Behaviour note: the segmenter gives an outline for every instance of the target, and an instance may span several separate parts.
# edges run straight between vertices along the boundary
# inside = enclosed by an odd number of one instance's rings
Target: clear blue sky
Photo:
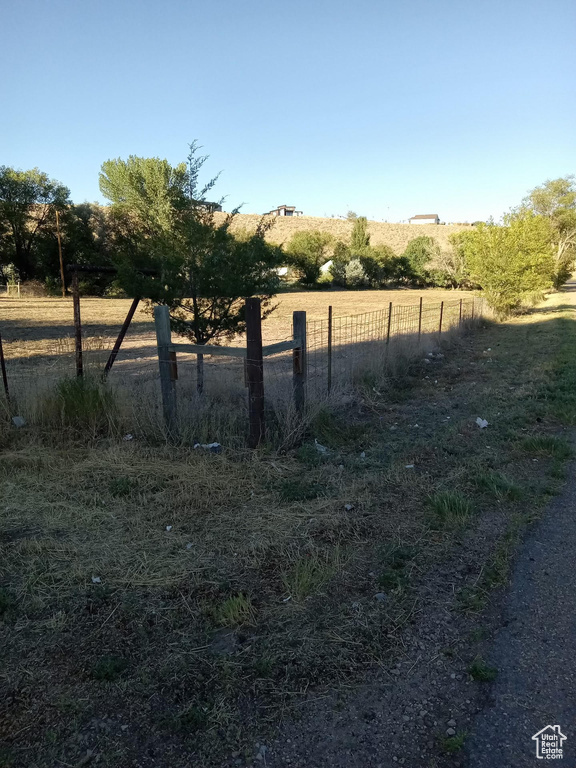
[[[313,216],[345,215],[349,209],[377,220],[402,221],[417,213],[438,213],[445,222],[497,218],[543,180],[576,172],[576,2],[570,0],[291,0],[285,3],[268,0],[163,0],[1,0],[0,163],[24,169],[36,166],[67,185],[75,202],[101,200],[97,176],[103,160],[131,155],[167,157],[173,164],[186,158],[188,143],[197,138],[210,158],[204,167],[208,175],[223,170],[214,198],[227,195],[226,209],[245,201],[244,212],[261,212],[286,202]]]

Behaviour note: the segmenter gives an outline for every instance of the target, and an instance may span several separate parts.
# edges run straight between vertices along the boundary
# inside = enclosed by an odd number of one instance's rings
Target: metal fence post
[[[442,332],[443,311],[444,309],[444,301],[442,301],[441,304],[440,309],[439,328],[439,334],[443,333]]]
[[[157,343],[161,389],[164,418],[169,439],[174,440],[178,438],[176,397],[176,387],[173,375],[173,357],[170,350],[171,342],[171,334],[169,308],[165,305],[159,305],[154,308],[154,315]]]
[[[2,338],[0,333],[0,365],[2,376],[3,384],[7,401],[9,402],[10,400],[8,382],[5,361],[3,350]]]
[[[422,322],[423,299],[423,297],[420,297],[419,306],[419,311],[418,332],[418,340],[420,341],[421,336]]]
[[[387,329],[386,344],[388,345],[390,338],[391,329],[392,307],[392,302],[390,302],[389,305],[388,318]]]
[[[333,309],[331,304],[328,309],[328,335],[327,344],[328,360],[327,383],[327,390],[329,394],[331,390],[332,380],[332,325]]]
[[[72,279],[73,305],[75,333],[75,346],[76,376],[81,378],[83,375],[82,342],[82,335],[80,309],[80,300],[78,278],[78,273],[74,271]]]
[[[459,326],[461,326],[462,322],[463,301],[461,297],[459,304]]]
[[[137,307],[140,300],[139,297],[134,298],[123,324],[107,362],[104,370],[103,377],[105,379],[110,371],[114,363],[117,356],[126,333],[129,327]]]
[[[299,346],[293,349],[293,382],[294,400],[296,409],[299,414],[303,413],[305,406],[306,395],[307,361],[306,316],[306,311],[293,311],[293,334],[294,340],[299,342]]]
[[[247,344],[246,351],[246,370],[248,385],[249,419],[249,434],[248,443],[250,448],[256,448],[265,437],[264,388],[261,319],[261,301],[257,298],[247,298],[245,303]]]

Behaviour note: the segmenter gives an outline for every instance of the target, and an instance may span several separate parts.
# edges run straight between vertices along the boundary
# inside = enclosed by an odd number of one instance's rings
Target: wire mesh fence
[[[330,392],[344,392],[354,387],[361,372],[374,365],[385,366],[389,349],[428,346],[443,334],[481,317],[483,302],[477,298],[464,298],[450,301],[404,305],[385,304],[381,309],[356,315],[332,316],[331,312],[325,319],[308,319],[306,323],[305,388],[308,407],[323,402]],[[247,360],[244,337],[239,337],[230,342],[244,356],[232,357],[211,346],[209,354],[204,355],[203,393],[197,391],[198,355],[185,349],[185,339],[175,338],[172,347],[176,353],[177,368],[178,418],[187,439],[207,443],[225,434],[228,443],[245,438],[248,420]],[[164,428],[156,336],[151,327],[150,332],[128,332],[107,380],[121,406],[124,427],[131,432],[162,433]],[[22,415],[30,421],[36,421],[44,399],[54,393],[60,382],[75,376],[75,339],[71,336],[30,343],[13,341],[5,344],[6,364],[11,398]],[[294,402],[294,350],[281,349],[265,355],[263,362],[266,424],[269,434],[287,434],[298,428]],[[115,340],[113,336],[85,335],[81,341],[85,376],[100,381]],[[285,333],[269,334],[264,323],[266,350],[294,339],[294,327],[286,327]]]

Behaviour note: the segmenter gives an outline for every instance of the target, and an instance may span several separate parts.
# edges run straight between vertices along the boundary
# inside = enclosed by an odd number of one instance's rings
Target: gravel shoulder
[[[474,721],[468,755],[468,768],[520,768],[534,765],[536,758],[536,743],[531,737],[548,725],[559,725],[566,740],[563,745],[565,764],[572,764],[576,758],[576,609],[574,601],[576,588],[576,466],[572,464],[569,470],[569,480],[560,496],[552,502],[539,523],[527,538],[516,561],[509,590],[504,601],[500,628],[489,656],[490,663],[500,671],[492,686],[490,700]]]

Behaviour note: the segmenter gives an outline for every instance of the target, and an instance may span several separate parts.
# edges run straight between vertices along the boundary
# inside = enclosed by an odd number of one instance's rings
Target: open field
[[[395,376],[360,382],[351,400],[329,402],[317,414],[299,446],[287,451],[224,451],[220,456],[141,440],[125,442],[108,435],[75,437],[74,441],[34,428],[2,432],[0,539],[0,708],[1,764],[11,768],[90,764],[113,768],[165,765],[177,768],[249,765],[365,768],[387,763],[399,741],[405,765],[427,768],[456,766],[469,720],[482,701],[481,682],[492,674],[480,657],[491,623],[486,608],[494,591],[506,584],[509,563],[520,534],[562,482],[565,461],[572,454],[562,430],[576,421],[576,331],[570,294],[559,294],[544,307],[506,324],[487,323],[462,338],[448,337],[426,364],[420,355],[397,370]],[[446,739],[446,721],[458,715],[456,740]],[[476,425],[478,415],[490,423],[485,430]],[[315,439],[328,450],[319,453]]]
[[[414,338],[419,328],[418,301],[423,300],[421,345],[438,332],[441,304],[444,300],[443,332],[458,324],[462,301],[462,320],[472,316],[472,293],[453,291],[402,291],[344,291],[288,293],[277,297],[278,308],[263,322],[264,344],[291,339],[292,311],[299,309],[307,310],[308,354],[308,401],[318,405],[327,394],[328,305],[334,306],[332,370],[332,388],[342,393],[354,386],[354,380],[381,359],[383,342],[389,328],[392,341],[386,360],[415,353]],[[10,390],[19,413],[31,422],[43,421],[42,404],[62,379],[74,376],[74,346],[71,301],[56,299],[5,299],[0,301],[0,327],[4,342]],[[245,430],[247,403],[242,360],[215,355],[206,358],[205,387],[207,396],[199,400],[196,393],[196,356],[178,350],[178,393],[181,434],[199,442],[226,441],[228,445],[243,443]],[[135,315],[108,381],[121,401],[122,423],[126,432],[153,435],[163,432],[155,332],[151,314],[142,307]],[[85,298],[80,302],[83,330],[84,367],[88,375],[97,376],[103,369],[117,333],[131,303],[127,300],[95,299]],[[285,352],[265,359],[266,402],[276,429],[275,443],[284,442],[278,431],[291,433],[292,369],[292,352]],[[244,347],[243,335],[225,343]],[[393,307],[390,325],[387,317],[391,301]],[[480,312],[481,301],[476,300]]]
[[[263,325],[264,341],[272,341],[289,334],[293,311],[306,310],[310,320],[321,320],[327,318],[328,306],[332,305],[335,316],[362,314],[387,307],[389,302],[404,305],[418,304],[421,296],[426,304],[472,296],[472,292],[435,289],[417,290],[404,290],[328,291],[308,291],[280,294],[274,302],[279,306]],[[74,335],[72,299],[46,298],[19,299],[0,297],[0,321],[7,357],[11,357],[11,350],[25,346],[31,353],[44,351],[44,343]],[[127,299],[82,298],[81,309],[83,329],[87,336],[115,337],[125,317],[131,302]],[[126,340],[127,345],[143,336],[153,336],[154,332],[152,316],[141,305],[136,313]]]

